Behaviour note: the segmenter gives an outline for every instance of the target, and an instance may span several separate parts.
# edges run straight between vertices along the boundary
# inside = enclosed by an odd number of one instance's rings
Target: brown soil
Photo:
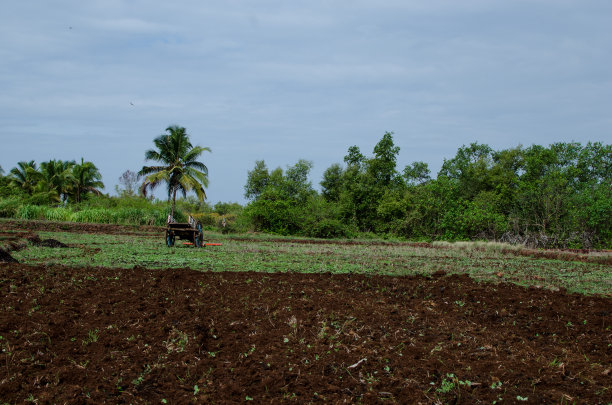
[[[34,244],[37,246],[45,247],[58,248],[66,248],[69,246],[67,245],[54,239],[45,239],[38,242]]]
[[[69,246],[55,239],[40,239],[38,234],[31,232],[4,232],[0,231],[0,239],[2,242],[3,247],[6,252],[14,251],[18,251],[25,248],[30,244],[35,246],[55,248],[67,248]]]
[[[180,269],[128,269],[45,267],[6,263],[0,265],[0,402],[17,403],[36,400],[40,403],[166,403],[287,402],[494,403],[604,403],[612,403],[612,299],[590,297],[505,284],[476,283],[466,276],[434,274],[432,278],[315,274],[212,273]],[[10,244],[43,243],[32,231],[43,230],[121,234],[163,232],[163,228],[19,221],[0,221],[0,236]]]
[[[549,403],[553,402],[608,403],[612,400],[612,300],[505,285],[477,283],[466,276],[436,274],[433,278],[314,274],[213,273],[179,269],[152,270],[142,268],[126,269],[43,267],[0,263],[0,348],[0,399],[13,404],[35,398],[40,403],[172,403],[277,402],[376,402],[407,403],[491,403],[502,398],[505,403]]]
[[[9,253],[4,250],[5,249],[0,248],[0,263],[17,263],[17,260],[12,257]]]

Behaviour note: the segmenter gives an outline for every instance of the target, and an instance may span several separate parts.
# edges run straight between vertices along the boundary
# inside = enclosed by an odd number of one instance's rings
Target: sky
[[[3,2],[0,30],[0,165],[6,173],[20,161],[87,160],[97,165],[110,195],[124,170],[138,171],[146,162],[143,155],[170,124],[186,127],[193,144],[212,148],[200,158],[209,168],[208,202],[244,202],[244,184],[256,160],[264,160],[270,169],[294,165],[300,158],[313,162],[310,180],[317,189],[324,170],[334,163],[341,163],[349,147],[356,144],[367,157],[387,130],[394,133],[394,143],[400,147],[398,170],[414,161],[426,161],[434,174],[462,146],[478,141],[496,149],[560,142],[612,142],[612,3],[608,0],[378,0],[277,0],[179,1],[130,0],[27,0]]]

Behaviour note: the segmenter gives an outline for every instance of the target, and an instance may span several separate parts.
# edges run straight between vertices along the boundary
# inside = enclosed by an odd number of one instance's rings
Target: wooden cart
[[[166,245],[170,247],[174,246],[177,237],[182,240],[186,240],[192,243],[196,247],[204,247],[202,226],[200,222],[196,220],[190,215],[188,219],[188,223],[176,223],[173,218],[169,216],[165,235]]]

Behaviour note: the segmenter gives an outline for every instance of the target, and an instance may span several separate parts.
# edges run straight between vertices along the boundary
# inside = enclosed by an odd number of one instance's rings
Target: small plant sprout
[[[99,337],[98,332],[99,334],[99,329],[89,330],[87,339],[83,340],[82,343],[85,346],[91,344],[89,343],[94,343],[98,341]]]

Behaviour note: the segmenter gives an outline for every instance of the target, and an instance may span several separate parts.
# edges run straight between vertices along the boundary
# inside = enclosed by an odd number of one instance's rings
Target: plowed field
[[[608,297],[580,295],[503,283],[477,282],[466,275],[436,273],[430,276],[382,276],[358,274],[317,274],[197,271],[189,269],[148,268],[70,267],[54,264],[1,263],[0,268],[0,400],[6,403],[184,403],[269,402],[458,403],[612,403],[612,301]]]

